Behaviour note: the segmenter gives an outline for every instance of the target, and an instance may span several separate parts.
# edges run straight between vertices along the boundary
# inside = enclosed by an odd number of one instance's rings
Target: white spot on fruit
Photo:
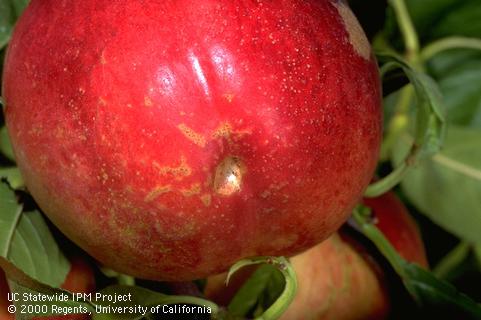
[[[335,3],[335,6],[344,23],[347,32],[349,36],[349,41],[353,47],[356,52],[362,57],[367,60],[370,58],[371,52],[371,48],[368,40],[357,19],[346,3],[346,2],[342,0]]]

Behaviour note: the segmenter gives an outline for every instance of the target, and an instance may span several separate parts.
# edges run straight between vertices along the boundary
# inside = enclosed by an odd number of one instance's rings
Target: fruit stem
[[[452,37],[448,37],[441,39],[435,41],[424,47],[421,52],[420,56],[423,61],[427,61],[436,55],[442,52],[447,50],[458,49],[468,49],[481,50],[481,39],[472,38],[466,37],[460,37],[454,36]]]

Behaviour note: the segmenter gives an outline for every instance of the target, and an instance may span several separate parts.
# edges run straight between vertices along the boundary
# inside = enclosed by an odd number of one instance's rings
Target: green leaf
[[[262,310],[255,310],[256,318],[264,320],[278,319],[290,305],[294,298],[297,291],[298,284],[296,275],[289,261],[283,257],[257,257],[249,259],[244,259],[239,261],[231,267],[228,273],[226,282],[228,283],[231,276],[241,268],[252,265],[265,264],[271,265],[277,269],[283,276],[285,285],[281,294],[277,298],[273,304]],[[236,304],[235,308],[242,309],[242,308]],[[242,301],[238,302],[242,304]]]
[[[114,303],[106,301],[102,301],[102,298],[98,299],[93,299],[93,303],[97,304],[96,311],[93,316],[93,320],[141,319],[146,316],[152,314],[160,314],[167,313],[172,307],[167,305],[185,305],[194,306],[190,309],[196,311],[190,313],[191,315],[198,314],[209,314],[216,315],[219,311],[217,305],[207,300],[195,297],[187,296],[171,296],[136,286],[123,286],[120,285],[107,287],[99,292],[94,296],[108,297],[119,296],[129,297],[128,299]],[[181,313],[179,312],[172,312],[170,314]]]
[[[422,305],[448,305],[454,307],[465,314],[477,319],[481,319],[481,304],[475,302],[471,298],[457,290],[454,286],[447,282],[438,279],[430,272],[422,268],[415,264],[410,263],[406,263],[403,268],[404,268],[405,276],[403,280],[410,291]]]
[[[429,62],[429,70],[437,80],[445,98],[444,101],[446,105],[448,114],[448,121],[453,124],[481,128],[481,90],[479,90],[481,81],[481,54],[473,50],[451,50],[438,55]]]
[[[15,159],[13,151],[8,134],[6,127],[5,126],[0,129],[0,152],[4,155],[9,159],[15,162]]]
[[[250,310],[252,310],[258,303],[260,298],[268,289],[271,282],[279,278],[275,276],[280,273],[276,268],[270,265],[263,265],[258,268],[255,271],[239,290],[231,301],[228,306],[229,313],[235,316],[246,316]],[[284,281],[281,274],[281,290],[276,293],[282,292]]]
[[[453,286],[447,282],[438,279],[431,273],[415,264],[406,261],[400,256],[389,241],[377,227],[372,222],[373,220],[369,209],[363,206],[359,206],[354,210],[353,217],[355,222],[362,233],[374,243],[381,253],[385,256],[396,272],[401,278],[406,288],[419,304],[432,306],[456,308],[460,315],[468,315],[477,319],[481,319],[481,304],[477,303],[467,296],[461,293]]]
[[[15,19],[15,13],[13,8],[11,5],[10,0],[0,0],[0,50],[7,44],[10,38],[14,23]]]
[[[5,178],[9,184],[13,189],[19,189],[24,187],[24,182],[20,172],[17,167],[10,167],[8,168],[0,168],[0,178]]]
[[[457,35],[479,37],[481,34],[481,10],[479,10],[479,0],[425,0],[421,1],[417,0],[407,0],[406,3],[416,28],[424,39],[432,39],[439,38],[451,35]]]
[[[479,244],[474,246],[474,250],[475,256],[477,260],[480,271],[481,269],[481,245]]]
[[[471,37],[481,37],[481,15],[480,4],[478,0],[474,1],[465,0],[463,1],[458,1],[459,5],[448,12],[444,16],[431,30],[432,36],[434,38],[439,38],[453,34]]]
[[[13,191],[4,183],[0,183],[0,256],[7,257],[10,249],[9,244],[15,233],[16,228],[22,212],[22,205],[19,204]]]
[[[10,39],[13,28],[16,21],[20,16],[28,4],[30,0],[0,0],[0,51],[7,44]]]
[[[10,242],[10,248],[8,258],[12,263],[20,268],[31,277],[49,285],[56,287],[60,286],[64,281],[70,268],[68,261],[61,252],[41,214],[36,210],[31,212],[24,212],[21,216],[18,225]]]
[[[10,0],[12,3],[17,20],[21,15],[29,3],[29,0]]]
[[[441,279],[445,279],[445,280],[449,279],[450,274],[464,262],[468,257],[471,250],[471,245],[465,242],[461,241],[458,245],[447,254],[441,260],[433,269],[433,274],[437,277]]]
[[[22,206],[18,204],[14,192],[4,183],[0,183],[0,255],[22,271],[31,278],[54,287],[58,287],[63,283],[70,268],[69,262],[61,252],[41,214],[37,211],[22,213]]]
[[[423,213],[440,226],[468,242],[481,244],[481,130],[451,126],[448,132],[444,147],[440,153],[426,159],[407,173],[401,185],[403,190],[410,201]],[[409,138],[405,137],[396,148],[395,161],[403,158],[409,143]]]
[[[414,136],[409,152],[404,154],[404,158],[400,158],[394,164],[394,170],[387,176],[380,180],[375,182],[368,187],[364,195],[367,197],[377,197],[393,187],[402,180],[409,168],[411,166],[423,158],[436,153],[440,150],[444,139],[446,127],[445,110],[442,100],[441,94],[434,80],[426,74],[418,71],[400,57],[394,54],[386,53],[376,53],[379,60],[384,63],[381,69],[382,76],[388,74],[387,73],[399,68],[406,74],[415,90],[416,96],[416,102]],[[388,136],[384,142],[389,141],[390,144],[397,140],[399,133],[408,128],[401,127],[394,130],[389,127]],[[409,110],[395,110],[400,114],[394,115],[406,118]],[[389,153],[391,146],[383,144],[383,153]],[[408,123],[406,120],[401,123]],[[409,107],[409,102],[405,107]]]

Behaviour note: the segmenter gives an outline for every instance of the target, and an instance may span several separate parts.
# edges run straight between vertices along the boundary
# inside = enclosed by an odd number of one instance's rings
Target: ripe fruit
[[[293,257],[291,261],[298,277],[299,285],[297,296],[282,318],[287,320],[314,319],[318,320],[333,319],[345,320],[352,319],[381,319],[386,318],[391,303],[382,269],[363,246],[341,229],[339,233],[332,236],[322,243],[299,255]],[[365,200],[366,204],[372,208],[376,218],[377,225],[398,251],[406,259],[427,268],[427,262],[422,241],[416,225],[403,205],[392,192],[377,198]],[[225,275],[219,275],[208,279],[205,291],[207,296],[215,301],[220,301],[226,304],[226,295],[232,296],[243,283],[239,279],[235,280],[237,288],[224,288]]]
[[[90,265],[80,256],[76,256],[71,259],[71,268],[64,282],[61,287],[62,288],[75,293],[92,293],[95,289],[95,280],[93,271]],[[2,270],[0,268],[0,320],[12,320],[16,318],[6,310],[11,303],[7,300],[7,296],[9,289],[7,282]],[[90,319],[89,316],[82,314],[71,314],[73,315],[61,316],[37,317],[32,319],[55,320],[81,320]]]
[[[17,25],[6,57],[3,85],[6,121],[18,164],[29,190],[42,209],[62,231],[93,256],[109,267],[138,277],[161,280],[189,280],[223,271],[242,257],[262,255],[293,255],[325,239],[344,222],[371,178],[377,159],[381,133],[380,92],[377,65],[363,32],[345,2],[336,0],[242,1],[238,0],[122,1],[92,0],[61,2],[50,0],[33,0]]]

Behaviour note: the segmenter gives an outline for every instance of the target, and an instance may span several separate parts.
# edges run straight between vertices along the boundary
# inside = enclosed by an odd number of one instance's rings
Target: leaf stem
[[[387,132],[383,142],[381,148],[380,156],[381,160],[387,160],[393,146],[397,140],[399,136],[406,128],[409,122],[407,113],[408,113],[410,104],[411,104],[414,92],[412,85],[406,85],[401,91],[395,107],[394,114],[390,120],[387,128]]]
[[[460,37],[454,36],[452,37],[447,37],[433,42],[423,48],[420,54],[420,56],[423,61],[427,61],[443,51],[455,49],[468,49],[481,50],[481,39],[465,37]]]
[[[377,197],[383,194],[391,189],[399,183],[403,178],[407,171],[408,171],[409,167],[406,161],[404,161],[395,169],[388,175],[380,180],[369,185],[364,194],[364,197],[371,198]]]
[[[418,56],[420,48],[420,44],[418,36],[404,0],[390,0],[389,3],[393,7],[404,41],[406,49],[406,56],[407,60],[416,65],[418,61]]]
[[[283,275],[285,279],[285,286],[283,291],[276,301],[266,310],[260,316],[255,318],[255,320],[274,320],[279,318],[287,309],[293,300],[296,294],[298,285],[296,274],[292,266],[286,258],[282,257],[257,257],[255,258],[242,260],[233,265],[229,271],[226,282],[227,283],[232,275],[240,269],[246,266],[265,263],[270,264],[277,268]]]
[[[117,276],[117,280],[120,285],[134,286],[135,284],[135,278],[131,276],[124,274],[118,274]]]
[[[466,259],[471,249],[471,245],[464,241],[462,241],[452,250],[433,268],[433,272],[438,278],[443,279],[448,278],[449,274]]]
[[[383,234],[376,226],[372,224],[371,211],[368,207],[359,206],[354,209],[353,214],[354,220],[358,225],[363,234],[372,241],[381,252],[388,260],[398,275],[399,275],[403,278],[405,275],[404,266],[405,262],[399,255],[396,250]]]

